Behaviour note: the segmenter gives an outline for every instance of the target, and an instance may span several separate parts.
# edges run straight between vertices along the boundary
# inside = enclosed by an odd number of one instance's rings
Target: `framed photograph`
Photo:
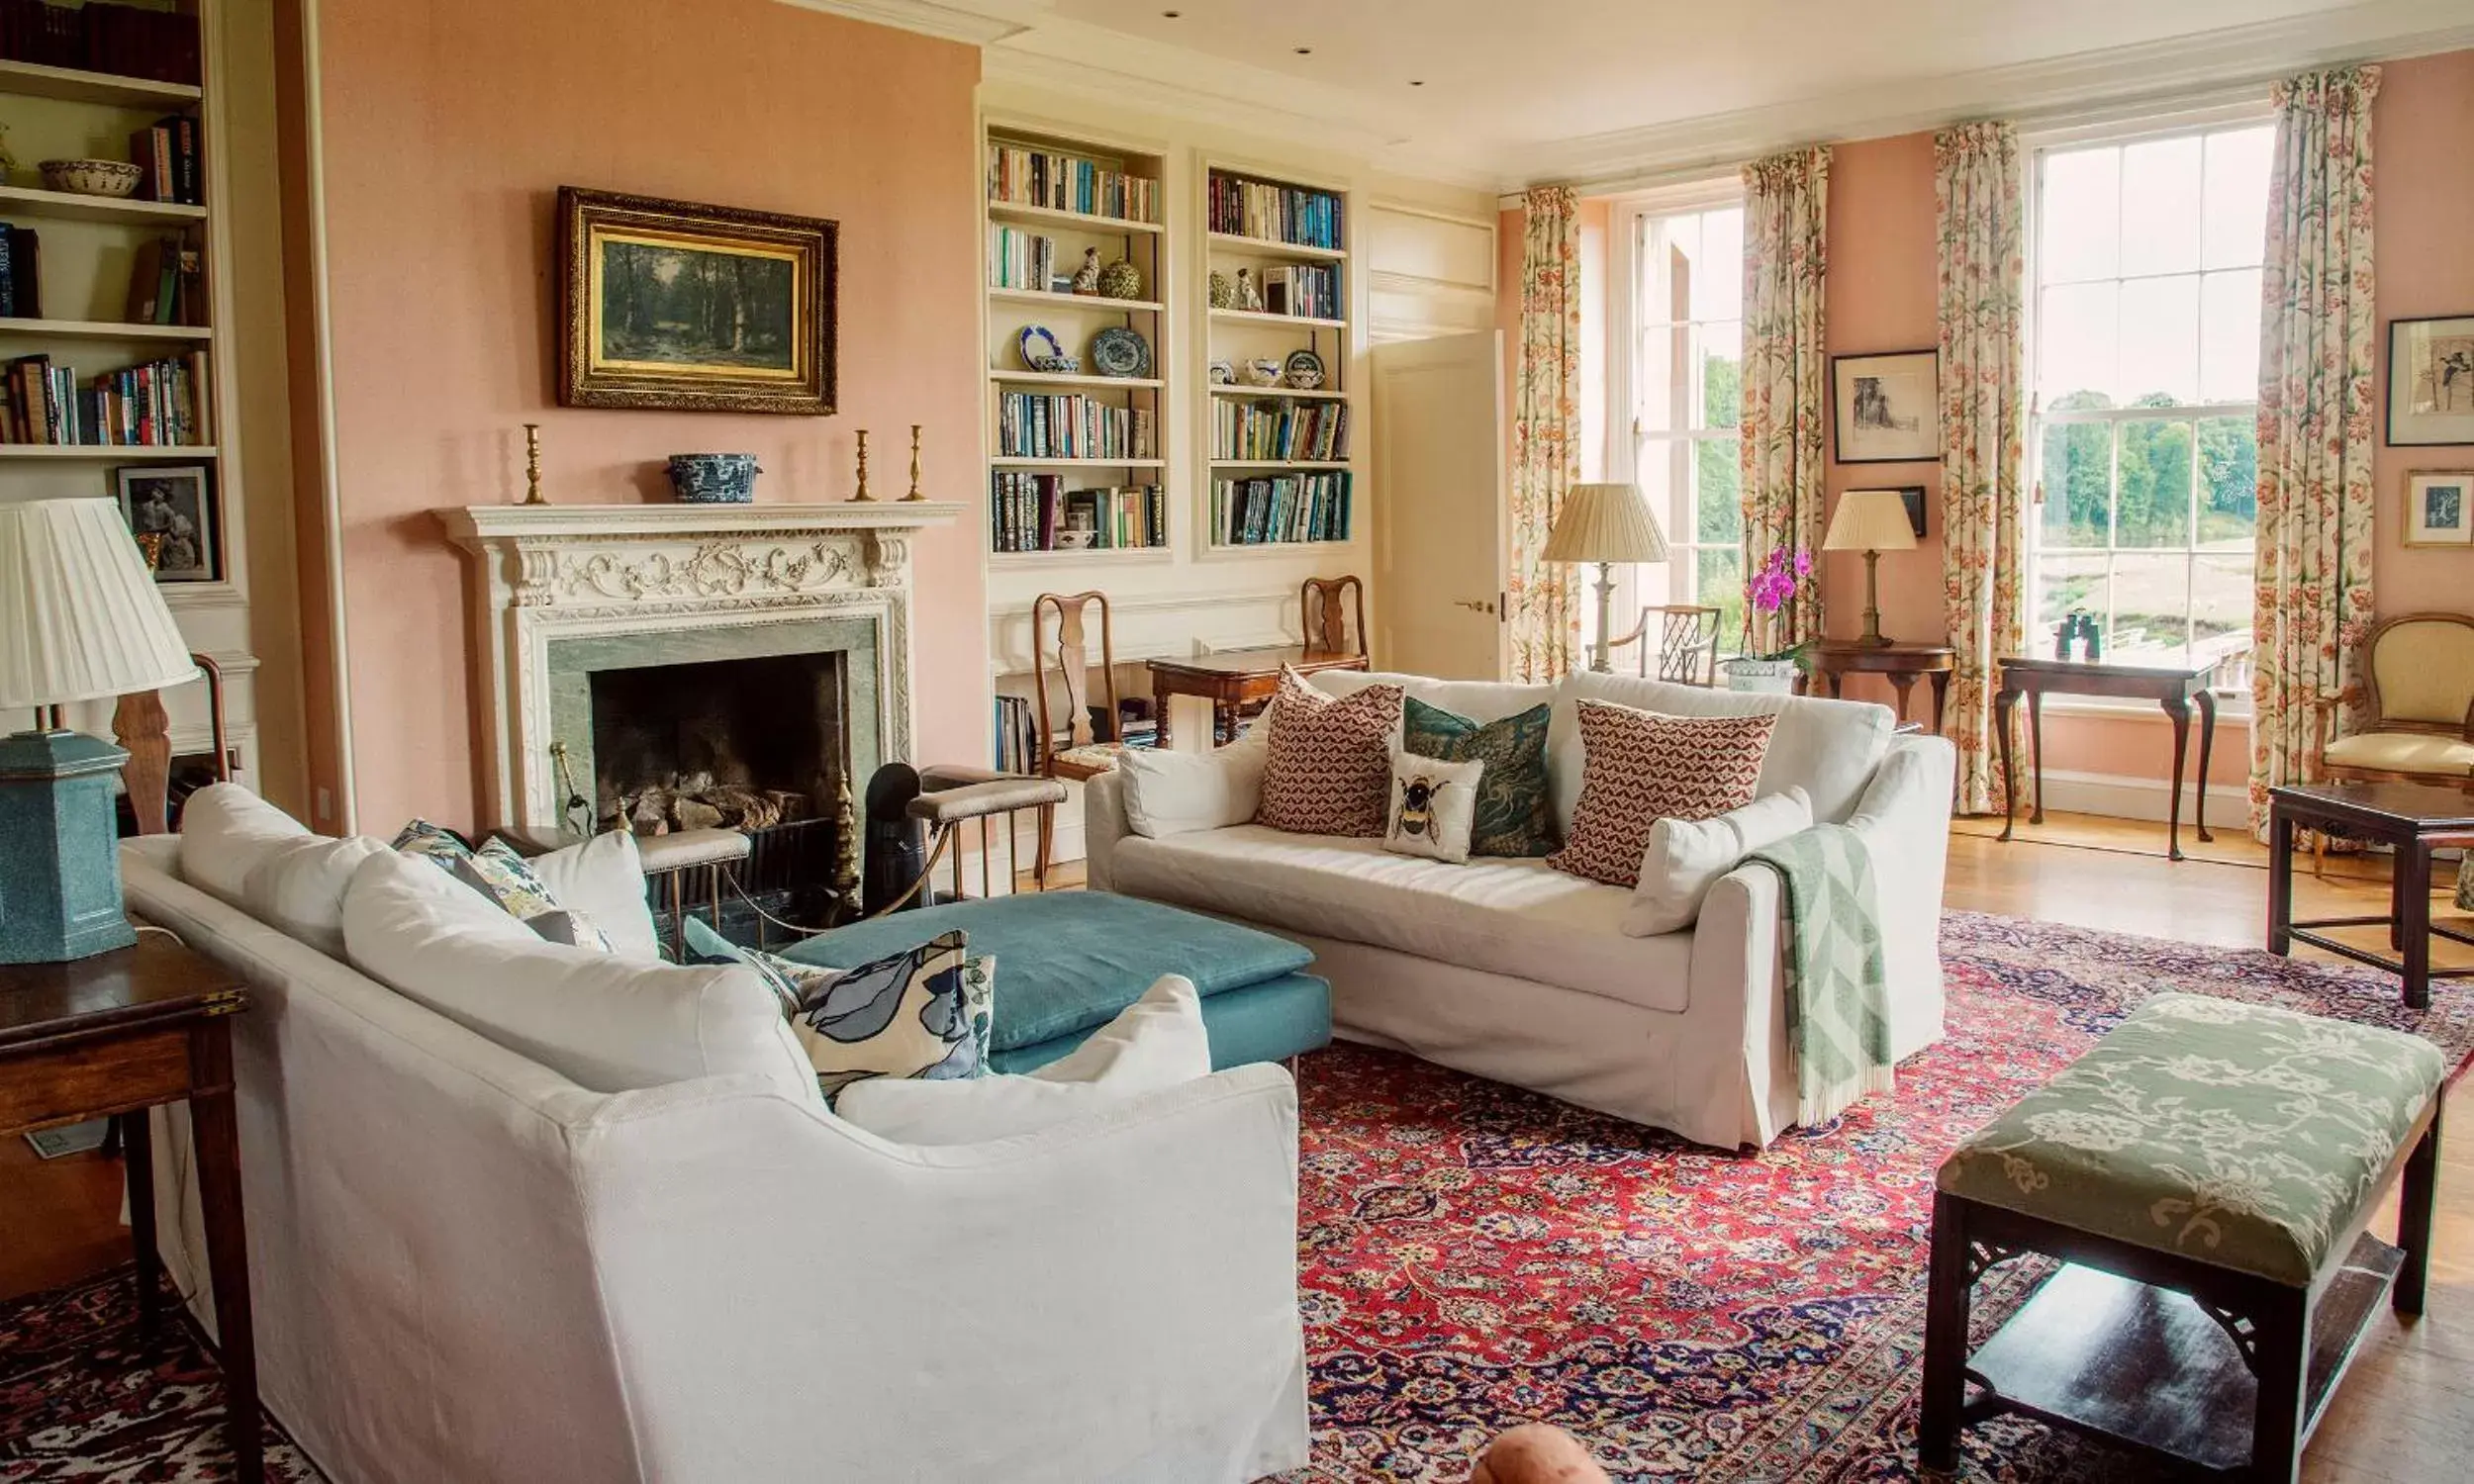
[[[1897,488],[1914,535],[1921,541],[1927,536],[1926,486],[1907,486]]]
[[[2413,471],[2406,476],[2403,543],[2408,546],[2443,546],[2474,547],[2474,471]]]
[[[2474,315],[2442,318],[2393,321],[2390,325],[2387,441],[2392,446],[2474,444]]]
[[[1843,463],[1939,461],[1941,453],[1938,419],[1938,350],[1835,357],[1832,361],[1836,461]]]
[[[122,510],[157,583],[214,582],[220,577],[215,505],[210,470],[203,465],[123,467],[114,472]]]
[[[558,200],[562,264],[560,403],[565,406],[823,416],[835,411],[837,227],[829,221],[561,187]]]

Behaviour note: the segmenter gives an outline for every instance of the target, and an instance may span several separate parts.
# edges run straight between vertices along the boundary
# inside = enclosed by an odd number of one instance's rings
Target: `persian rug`
[[[1303,1076],[1299,1285],[1310,1362],[1315,1461],[1289,1484],[1461,1484],[1478,1447],[1504,1426],[1546,1420],[1574,1431],[1625,1484],[1647,1481],[1920,1480],[1912,1446],[1934,1167],[1955,1142],[2075,1057],[2143,998],[2166,989],[2210,993],[2414,1031],[2435,1041],[2462,1067],[2474,1048],[2474,985],[2438,983],[2428,1012],[2404,1011],[2392,977],[2365,970],[1958,912],[1944,918],[1950,1037],[1902,1066],[1898,1089],[1750,1157],[1718,1152],[1392,1054],[1343,1044],[1306,1060]],[[211,1360],[175,1326],[146,1349],[134,1345],[135,1300],[126,1271],[0,1307],[0,1483],[202,1481],[227,1477],[221,1390]],[[1969,1428],[1964,1478],[2008,1484],[2073,1484],[2143,1476],[2120,1453],[2014,1419]],[[1978,1340],[2008,1316],[2049,1269],[2021,1260],[1996,1269],[1977,1289]],[[269,1476],[316,1481],[316,1471],[269,1426]]]

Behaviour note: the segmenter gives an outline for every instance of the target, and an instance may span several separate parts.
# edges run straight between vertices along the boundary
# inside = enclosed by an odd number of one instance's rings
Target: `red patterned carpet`
[[[1551,1420],[1575,1431],[1624,1481],[1905,1480],[1916,1477],[1911,1441],[1932,1170],[1950,1145],[2068,1061],[2144,996],[2166,989],[2214,993],[2419,1031],[2462,1061],[2474,1050],[2474,990],[2451,982],[2420,1016],[2402,1010],[2392,978],[2366,972],[1965,913],[1945,919],[1951,1037],[1904,1067],[1897,1096],[1749,1158],[1727,1156],[1385,1053],[1341,1046],[1305,1065],[1299,1284],[1311,1358],[1316,1463],[1295,1481],[1462,1481],[1482,1439],[1516,1421]],[[223,1478],[220,1394],[210,1364],[184,1337],[142,1354],[131,1347],[128,1283],[108,1280],[0,1307],[0,1481],[184,1481]],[[2141,1477],[2121,1455],[2009,1421],[1969,1430],[1967,1478],[2048,1484]],[[1988,1278],[1975,1307],[1988,1328],[2015,1307],[2040,1274],[2011,1263]],[[269,1458],[275,1478],[317,1477],[287,1444]]]

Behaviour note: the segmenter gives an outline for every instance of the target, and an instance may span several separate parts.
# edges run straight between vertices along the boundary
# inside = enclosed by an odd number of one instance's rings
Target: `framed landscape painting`
[[[2393,321],[2390,326],[2387,441],[2393,446],[2474,444],[2474,315],[2442,318]]]
[[[822,416],[835,411],[836,224],[830,221],[562,187],[558,199],[562,266],[560,402],[577,407],[718,411]]]
[[[1838,357],[1832,360],[1836,462],[1848,463],[1939,461],[1941,453],[1938,414],[1938,351],[1924,351]]]

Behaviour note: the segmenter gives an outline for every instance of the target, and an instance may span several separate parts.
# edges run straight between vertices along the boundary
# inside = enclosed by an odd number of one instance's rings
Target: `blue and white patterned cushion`
[[[847,969],[819,968],[730,943],[692,918],[688,930],[692,962],[740,962],[750,967],[773,988],[828,1098],[851,1082],[872,1077],[968,1078],[986,1074],[993,1021],[994,957],[968,955],[966,933],[952,930],[928,942]]]
[[[476,852],[451,831],[418,818],[407,824],[391,842],[397,851],[426,859],[532,928],[547,941],[607,953],[615,949],[612,940],[585,912],[562,905],[513,846],[495,836]]]

